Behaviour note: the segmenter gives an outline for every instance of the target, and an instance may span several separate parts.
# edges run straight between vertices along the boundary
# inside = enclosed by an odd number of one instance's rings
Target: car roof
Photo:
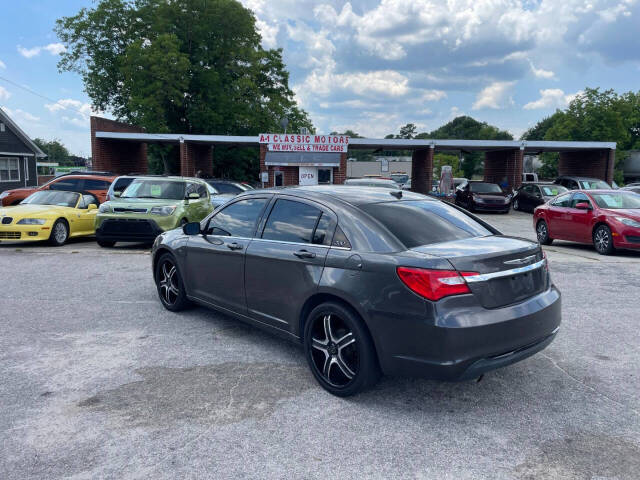
[[[126,175],[117,178],[130,177],[136,179],[149,179],[154,180],[159,179],[171,181],[194,181],[202,183],[205,183],[205,180],[200,178],[194,177],[173,176],[155,175],[132,175],[134,176]]]
[[[59,180],[78,179],[95,179],[108,180],[112,180],[117,177],[114,175],[109,175],[87,174],[63,174],[52,179],[51,182],[54,182]]]
[[[322,200],[338,203],[343,202],[356,206],[374,203],[390,202],[412,200],[420,200],[437,201],[436,199],[420,194],[408,191],[384,189],[366,186],[355,188],[351,186],[339,185],[319,185],[315,186],[296,186],[281,188],[258,189],[250,191],[244,192],[241,196],[269,193],[274,194],[299,196],[303,198]]]
[[[565,175],[561,175],[563,176],[558,176],[556,180],[559,179],[563,179],[582,180],[589,180],[604,181],[604,180],[597,178],[593,177],[577,176]]]

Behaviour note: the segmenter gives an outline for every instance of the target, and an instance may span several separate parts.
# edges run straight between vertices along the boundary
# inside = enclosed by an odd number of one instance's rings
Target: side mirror
[[[580,202],[576,204],[574,208],[582,210],[591,210],[592,208],[589,203],[585,202]]]
[[[182,228],[185,235],[193,236],[201,233],[200,227],[200,223],[198,222],[190,222],[185,224]]]
[[[120,197],[122,192],[120,191],[114,191],[113,196],[116,197]]]
[[[200,195],[198,193],[194,192],[188,194],[188,199],[191,199],[196,200],[200,198]]]
[[[89,204],[87,208],[88,210],[89,211],[94,210],[98,208],[95,204]]]

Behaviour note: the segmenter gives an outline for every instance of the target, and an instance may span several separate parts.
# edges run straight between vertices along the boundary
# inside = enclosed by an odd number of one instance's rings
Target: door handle
[[[316,256],[316,254],[303,249],[293,253],[293,254],[299,258],[315,258]]]
[[[244,247],[236,242],[231,243],[227,244],[227,247],[231,250],[242,250],[243,248]]]

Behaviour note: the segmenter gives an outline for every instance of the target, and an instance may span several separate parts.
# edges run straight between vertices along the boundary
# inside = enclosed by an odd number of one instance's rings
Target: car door
[[[534,211],[536,207],[543,204],[544,200],[540,187],[537,185],[531,185],[530,199],[529,202],[531,211]]]
[[[580,192],[576,192],[572,196],[566,225],[567,239],[585,243],[591,243],[591,229],[594,214],[593,205],[588,196],[584,193]],[[579,203],[587,203],[592,208],[588,210],[578,209],[574,207]]]
[[[566,193],[555,198],[551,203],[547,210],[546,215],[549,232],[552,238],[561,239],[566,238],[566,225],[569,214],[568,214],[572,193]]]
[[[210,212],[212,208],[207,189],[204,184],[193,182],[188,182],[185,191],[185,201],[188,202],[186,210],[187,210],[187,216],[189,221],[199,221],[206,217]],[[190,199],[188,198],[191,193],[197,193],[200,197],[197,199]]]
[[[519,206],[521,210],[528,211],[532,210],[531,199],[531,190],[533,186],[529,185],[522,186],[518,195]]]
[[[251,242],[246,255],[245,280],[248,312],[251,317],[259,321],[284,330],[291,331],[297,321],[302,303],[316,291],[322,274],[326,257],[337,221],[335,214],[317,203],[283,195],[275,200],[259,235]]]
[[[72,230],[71,234],[87,235],[95,233],[95,220],[97,212],[98,201],[94,195],[90,194],[83,194],[75,211],[76,217],[75,222],[75,226]],[[94,205],[95,208],[89,208],[89,205]]]
[[[190,296],[210,304],[237,313],[246,314],[246,304],[244,280],[245,260],[245,253],[251,239],[255,233],[256,227],[271,197],[267,195],[255,195],[229,204],[210,218],[205,226],[203,235],[189,236],[185,261],[187,265],[185,279]]]

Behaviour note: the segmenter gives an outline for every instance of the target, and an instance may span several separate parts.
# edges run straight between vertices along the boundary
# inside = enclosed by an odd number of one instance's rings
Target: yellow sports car
[[[97,211],[98,202],[93,195],[65,191],[43,190],[34,193],[22,201],[20,205],[0,208],[0,241],[39,241],[48,240],[53,246],[61,246],[71,237],[94,235],[95,231],[95,219]]]

